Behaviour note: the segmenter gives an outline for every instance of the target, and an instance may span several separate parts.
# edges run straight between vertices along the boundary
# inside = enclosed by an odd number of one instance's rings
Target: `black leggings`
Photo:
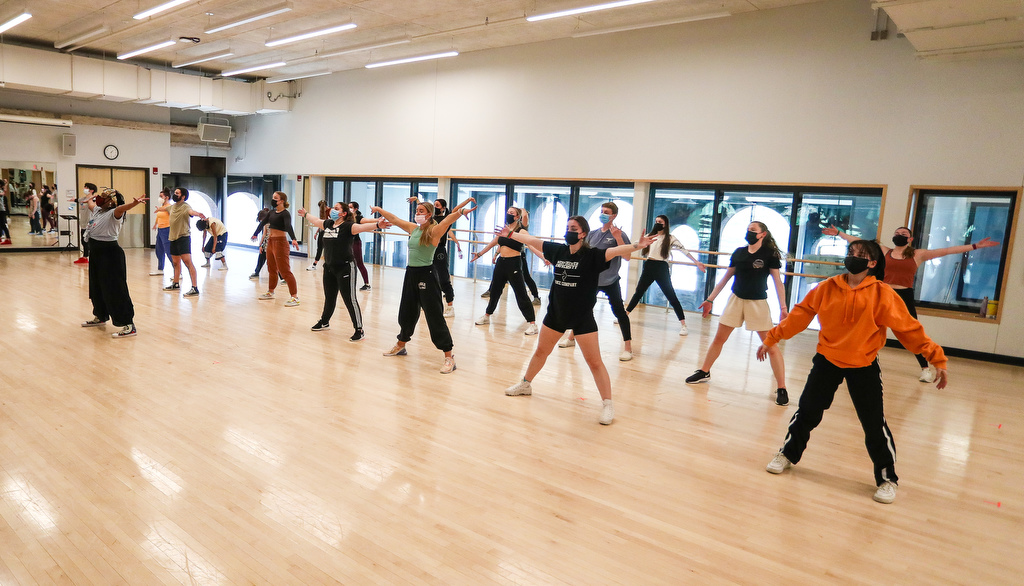
[[[518,306],[523,316],[527,322],[534,322],[536,318],[534,308],[528,293],[523,276],[523,264],[520,256],[510,257],[499,257],[494,267],[490,288],[490,295],[485,313],[489,315],[493,314],[503,292],[506,283],[510,284],[516,297]]]
[[[525,283],[534,298],[538,298],[540,297],[538,288],[536,283],[532,277],[528,262],[524,251],[523,255],[521,256],[522,262],[522,270]]]
[[[104,241],[92,240],[89,267],[89,296],[92,302],[94,316],[101,320],[111,319],[114,326],[122,327],[133,323],[134,315],[134,308],[129,292],[126,275],[126,256],[116,241]]]
[[[439,246],[436,250],[433,259],[433,266],[434,272],[438,279],[440,289],[443,292],[445,301],[449,304],[453,303],[454,299],[454,291],[448,265],[448,254],[444,247]]]
[[[629,318],[623,305],[620,288],[620,279],[616,278],[614,282],[608,285],[598,287],[598,290],[605,293],[611,306],[613,313],[618,320],[624,343],[625,342],[631,341],[631,328]]]
[[[916,307],[913,288],[895,288],[893,289],[896,293],[904,302],[911,316],[917,319]],[[919,364],[922,369],[928,367],[928,363],[924,356],[920,354],[914,354]]]
[[[417,325],[421,309],[425,317],[432,342],[440,350],[447,352],[453,350],[453,343],[448,326],[443,316],[443,303],[437,279],[431,266],[423,267],[407,267],[403,285],[402,294],[398,314],[400,329],[398,340],[404,342],[410,341]]]
[[[675,293],[671,278],[670,268],[667,261],[648,259],[644,263],[637,287],[626,309],[628,311],[632,311],[640,301],[652,283],[657,282],[662,292],[675,312],[678,320],[683,321],[685,318],[682,307]]]
[[[316,240],[317,248],[317,252],[315,256],[314,264],[316,264],[321,258],[323,251],[323,230],[318,230]]]
[[[354,261],[348,261],[341,265],[325,264],[323,275],[323,287],[325,299],[321,322],[327,325],[333,315],[339,293],[344,301],[354,328],[358,330],[363,328],[361,313],[356,293],[356,270]]]

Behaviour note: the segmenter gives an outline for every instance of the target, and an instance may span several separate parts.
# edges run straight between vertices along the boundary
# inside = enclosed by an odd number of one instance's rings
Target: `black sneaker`
[[[366,284],[365,284],[358,290],[363,291],[368,291],[372,288],[371,287],[368,283]]]
[[[698,369],[691,375],[684,380],[688,384],[696,384],[710,380],[710,372],[704,371]]]
[[[321,331],[330,329],[329,323],[326,323],[321,320],[319,320],[315,325],[311,327],[311,331]]]
[[[363,340],[365,336],[363,329],[357,329],[348,341],[353,342],[357,342]]]
[[[199,291],[197,287],[193,286],[187,292],[183,294],[183,297],[192,297],[199,296]]]
[[[180,284],[177,282],[173,282],[172,284],[163,288],[164,291],[169,291],[167,292],[180,290]]]
[[[788,405],[789,401],[788,393],[785,388],[778,388],[776,392],[776,405],[783,406]]]

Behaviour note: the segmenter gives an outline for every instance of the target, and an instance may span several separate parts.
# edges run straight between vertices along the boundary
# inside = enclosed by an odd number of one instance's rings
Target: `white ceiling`
[[[954,56],[959,55],[979,56],[1005,54],[1024,56],[1024,0],[877,0],[872,3],[873,8],[883,10],[895,24],[899,33],[904,34],[922,57]]]

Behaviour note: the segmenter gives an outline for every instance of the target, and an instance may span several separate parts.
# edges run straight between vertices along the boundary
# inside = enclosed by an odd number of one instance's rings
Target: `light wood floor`
[[[230,271],[200,270],[201,298],[187,299],[160,291],[161,278],[148,276],[154,254],[134,249],[127,256],[139,336],[112,341],[112,328],[80,328],[90,316],[86,267],[71,264],[78,254],[25,253],[0,256],[0,584],[414,584],[1019,583],[1024,572],[1024,369],[952,358],[950,387],[942,391],[917,382],[914,357],[902,350],[882,350],[888,417],[899,451],[900,492],[893,506],[874,503],[871,466],[849,398],[841,390],[799,466],[778,477],[764,472],[796,407],[774,406],[769,367],[754,360],[752,336],[734,334],[707,384],[691,388],[681,381],[695,369],[718,322],[688,313],[691,335],[680,338],[672,315],[657,307],[634,311],[635,361],[619,363],[620,336],[605,302],[599,306],[602,348],[613,382],[617,418],[612,426],[599,426],[599,397],[578,350],[555,350],[529,397],[506,398],[501,391],[520,377],[534,346],[514,305],[503,300],[490,327],[474,326],[485,284],[456,279],[455,374],[439,375],[442,354],[431,346],[423,321],[404,359],[380,356],[394,342],[402,271],[371,266],[373,291],[361,294],[368,339],[353,345],[343,304],[326,332],[309,332],[321,309],[320,274],[294,260],[303,305],[293,309],[254,298],[266,286],[248,281],[255,255],[229,249]],[[815,336],[807,332],[786,345],[785,354],[794,406],[809,368]]]

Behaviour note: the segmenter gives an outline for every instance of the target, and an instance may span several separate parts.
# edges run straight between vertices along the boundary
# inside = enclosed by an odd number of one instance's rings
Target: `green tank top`
[[[410,235],[408,246],[409,248],[408,267],[422,267],[432,265],[436,247],[428,244],[420,245],[420,239],[422,232],[421,227],[417,226]]]

